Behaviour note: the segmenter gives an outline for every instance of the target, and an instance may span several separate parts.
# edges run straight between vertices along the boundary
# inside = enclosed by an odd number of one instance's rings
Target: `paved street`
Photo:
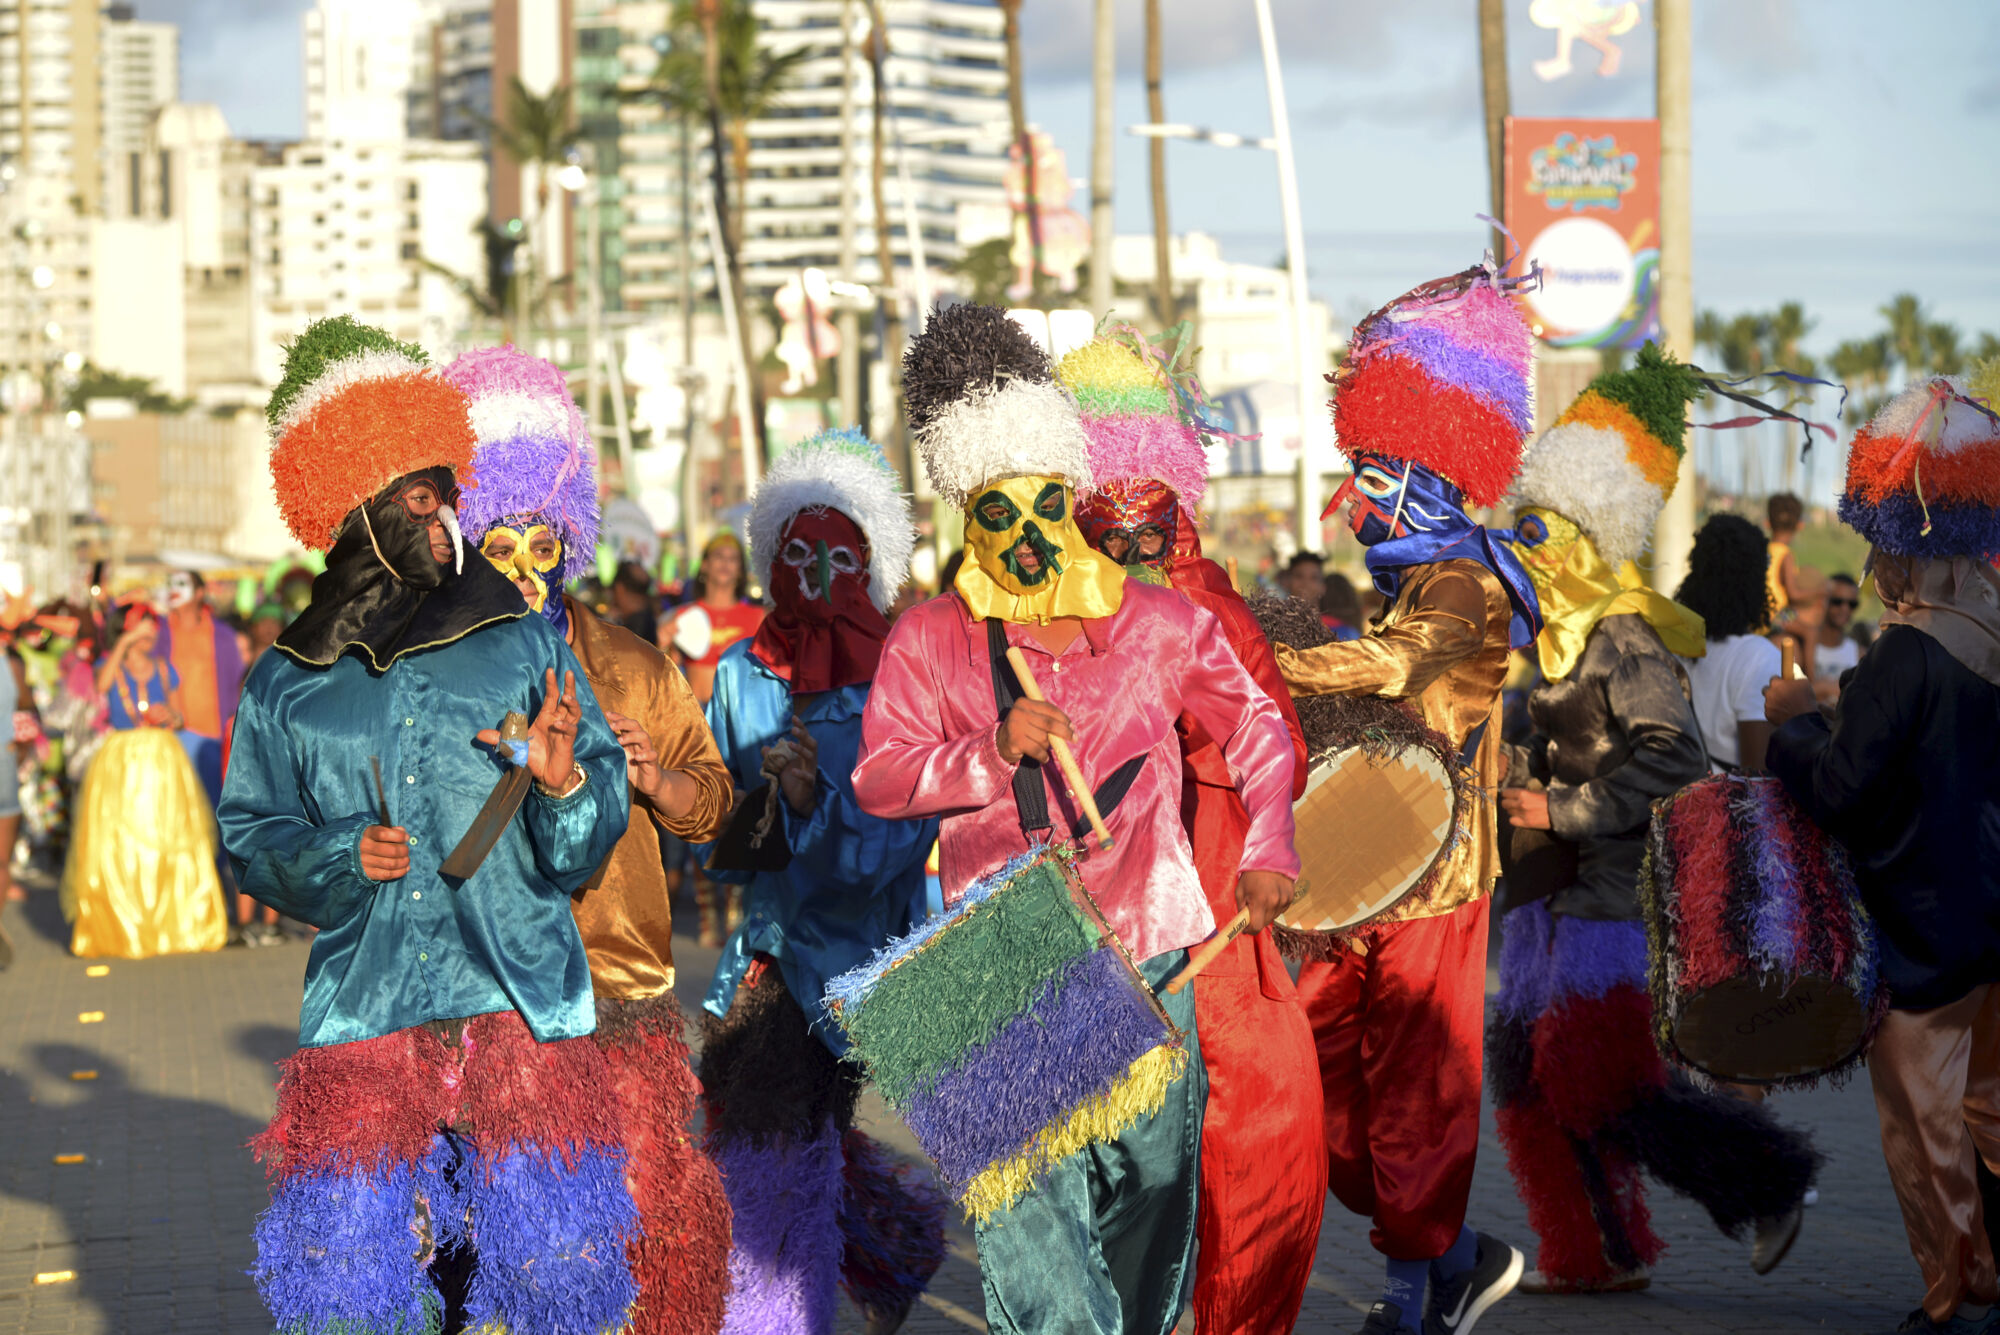
[[[261,1175],[243,1145],[272,1111],[272,1063],[293,1048],[304,944],[109,965],[101,977],[69,955],[53,888],[40,885],[27,903],[0,910],[19,957],[0,977],[0,1335],[261,1331],[269,1328],[249,1278],[252,1221],[267,1199]],[[1919,1287],[1876,1144],[1874,1115],[1864,1079],[1843,1090],[1781,1097],[1780,1114],[1814,1129],[1826,1159],[1820,1198],[1790,1259],[1769,1279],[1751,1275],[1745,1249],[1718,1238],[1698,1210],[1659,1189],[1652,1195],[1655,1223],[1672,1246],[1649,1293],[1605,1299],[1510,1299],[1482,1322],[1481,1335],[1569,1331],[1756,1332],[1760,1335],[1888,1330],[1915,1302]],[[1299,1330],[1352,1331],[1375,1292],[1379,1271],[1362,1226],[1332,1206]],[[971,1233],[961,1228],[929,1300],[905,1328],[915,1333],[985,1329]],[[1472,1200],[1475,1225],[1523,1241],[1526,1223],[1489,1123]],[[691,1011],[707,978],[712,956],[682,938],[680,998]],[[909,1136],[874,1103],[871,1130],[914,1156]],[[841,1331],[860,1330],[850,1310]]]

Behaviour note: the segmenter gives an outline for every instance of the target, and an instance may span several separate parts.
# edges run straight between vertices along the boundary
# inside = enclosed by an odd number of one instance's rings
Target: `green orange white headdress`
[[[313,322],[288,346],[283,378],[266,407],[271,441],[270,467],[279,509],[290,531],[308,550],[327,551],[345,517],[394,478],[429,467],[451,468],[462,486],[469,484],[475,440],[466,396],[430,367],[424,350],[343,315]]]

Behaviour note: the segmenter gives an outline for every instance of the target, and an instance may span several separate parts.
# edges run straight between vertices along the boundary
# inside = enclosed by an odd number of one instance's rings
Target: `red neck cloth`
[[[790,682],[793,695],[808,695],[873,680],[890,625],[870,599],[866,540],[852,520],[837,511],[818,507],[796,513],[781,532],[770,575],[772,610],[762,621],[753,640],[753,651],[779,676]]]

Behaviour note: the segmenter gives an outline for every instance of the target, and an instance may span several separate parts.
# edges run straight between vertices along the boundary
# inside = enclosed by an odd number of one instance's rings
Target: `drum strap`
[[[1038,832],[1052,829],[1043,762],[1024,757],[1014,773],[1013,786],[1021,828],[1032,844]],[[1015,702],[1025,695],[1006,656],[1007,644],[1003,621],[994,617],[985,620],[995,700],[999,716],[1003,721]],[[1129,790],[1144,765],[1145,753],[1128,758],[1092,794],[1102,816],[1107,819]],[[1089,831],[1088,821],[1080,816],[1071,824],[1070,837],[1079,838]]]

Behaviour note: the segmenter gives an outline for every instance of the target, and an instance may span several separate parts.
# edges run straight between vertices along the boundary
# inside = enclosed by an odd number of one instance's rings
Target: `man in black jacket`
[[[1856,436],[1841,516],[1876,545],[1870,562],[1884,607],[1884,633],[1852,674],[1832,725],[1817,710],[1810,682],[1773,680],[1766,692],[1767,718],[1778,727],[1769,748],[1768,767],[1821,826],[1851,851],[1863,900],[1876,924],[1892,1009],[1875,1038],[1869,1064],[1890,1175],[1926,1286],[1924,1301],[1899,1330],[1965,1335],[2000,1329],[1995,1263],[1975,1175],[1975,1154],[2000,1170],[2000,901],[2000,579],[1983,554],[2000,550],[2000,514],[1974,491],[2000,472],[2000,423],[1943,378],[1905,391]],[[1927,416],[1938,439],[1922,438]]]

